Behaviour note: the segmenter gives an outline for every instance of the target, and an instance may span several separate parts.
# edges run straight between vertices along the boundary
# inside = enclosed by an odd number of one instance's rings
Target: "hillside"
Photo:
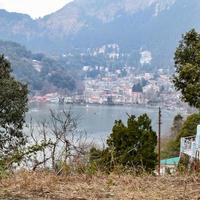
[[[119,56],[115,59],[119,63],[125,64],[140,65],[144,64],[141,60],[141,56],[143,52],[148,52],[149,58],[145,64],[151,64],[153,66],[164,67],[168,68],[173,65],[173,54],[182,34],[192,28],[200,29],[200,1],[196,0],[143,0],[111,0],[107,1],[97,0],[75,0],[56,12],[37,20],[32,20],[29,16],[16,13],[9,13],[3,10],[0,11],[0,39],[16,41],[23,44],[33,51],[55,54],[72,53],[72,54],[81,53],[89,54],[97,49],[101,49],[105,45],[113,44],[119,46]],[[101,52],[99,55],[105,54]]]
[[[136,176],[125,174],[118,175],[116,174],[105,175],[101,174],[95,175],[83,174],[67,176],[57,176],[49,172],[22,172],[7,178],[2,179],[0,183],[1,188],[0,195],[0,199],[5,200],[11,199],[14,200],[19,200],[23,199],[30,200],[34,199],[41,200],[47,199],[50,200],[88,200],[92,199],[101,200],[109,199],[122,200],[162,200],[160,199],[169,200],[175,199],[180,200],[195,200],[199,199],[200,179],[199,175],[172,176],[158,177],[146,175],[142,176]]]
[[[40,90],[42,92],[55,91],[59,89],[61,90],[72,91],[76,88],[76,83],[73,76],[71,74],[70,70],[62,63],[55,59],[47,57],[42,54],[34,54],[30,51],[29,51],[24,47],[14,42],[10,42],[0,41],[0,54],[4,54],[5,57],[11,62],[13,73],[16,77],[16,78],[29,84],[29,87],[32,92]]]

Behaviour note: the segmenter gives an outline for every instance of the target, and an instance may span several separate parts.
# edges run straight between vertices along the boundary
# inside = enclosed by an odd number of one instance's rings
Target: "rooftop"
[[[179,157],[175,157],[173,158],[161,160],[161,165],[178,165],[180,158]]]

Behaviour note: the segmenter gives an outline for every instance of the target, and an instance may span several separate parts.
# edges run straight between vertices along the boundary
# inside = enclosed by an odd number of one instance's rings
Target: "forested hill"
[[[37,91],[43,92],[45,93],[49,91],[65,90],[65,92],[71,92],[76,89],[76,84],[75,79],[73,75],[71,75],[70,70],[62,63],[57,60],[52,58],[48,58],[48,57],[42,54],[34,54],[30,51],[29,51],[24,47],[16,43],[12,42],[4,41],[0,40],[0,54],[4,54],[5,57],[11,62],[14,76],[18,79],[23,81],[29,84],[29,87],[32,92]]]
[[[136,61],[130,64],[139,66],[142,62],[140,57],[143,52],[148,52],[148,62],[153,66],[167,67],[173,65],[173,55],[178,42],[182,34],[193,28],[200,29],[200,0],[75,0],[56,12],[39,19],[34,20],[27,15],[16,13],[10,13],[0,9],[0,38],[6,40],[18,42],[24,45],[33,51],[38,52],[63,54],[70,53],[74,54],[76,52],[83,53],[97,49],[100,54],[104,54],[104,45],[114,44],[119,47],[119,57],[117,51],[117,58],[123,56],[123,64],[127,64],[127,60]]]

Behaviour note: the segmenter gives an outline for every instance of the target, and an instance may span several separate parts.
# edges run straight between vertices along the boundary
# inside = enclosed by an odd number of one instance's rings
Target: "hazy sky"
[[[73,0],[0,0],[0,9],[6,9],[7,11],[18,12],[28,14],[32,17],[35,18],[41,17],[45,15],[49,14],[63,7],[63,6]]]

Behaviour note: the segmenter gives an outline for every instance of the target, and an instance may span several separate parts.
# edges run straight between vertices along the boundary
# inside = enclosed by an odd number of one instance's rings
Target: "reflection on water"
[[[74,116],[78,117],[79,121],[79,129],[87,132],[89,137],[95,140],[105,140],[108,135],[110,134],[115,120],[122,119],[126,124],[127,116],[127,112],[130,116],[132,114],[137,116],[142,114],[147,113],[152,120],[152,125],[154,130],[157,131],[158,112],[158,108],[149,108],[136,105],[130,106],[115,106],[93,105],[86,106],[78,105],[69,105],[47,104],[38,103],[36,104],[31,104],[29,111],[27,115],[27,121],[29,121],[31,116],[33,120],[35,122],[41,121],[48,118],[50,109],[56,112],[60,112],[64,109],[71,109]],[[176,110],[172,110],[174,111],[163,109],[162,112],[162,134],[165,135],[169,134],[172,123],[174,116],[180,111]]]

